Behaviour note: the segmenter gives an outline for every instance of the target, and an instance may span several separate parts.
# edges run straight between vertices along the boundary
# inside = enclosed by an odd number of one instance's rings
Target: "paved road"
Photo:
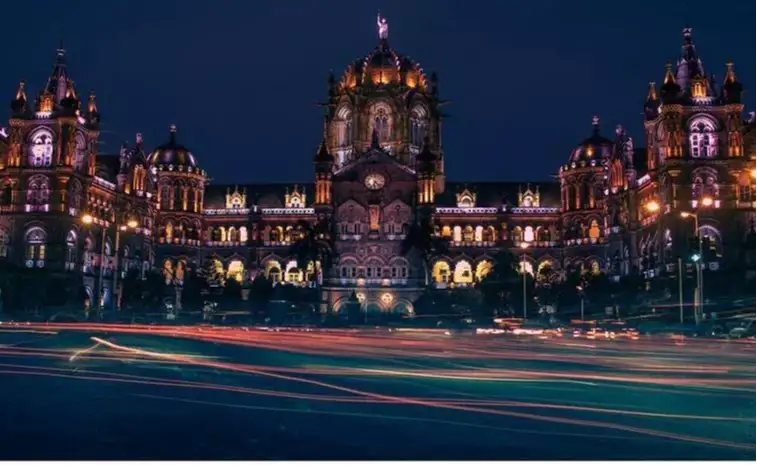
[[[623,459],[755,459],[755,347],[741,342],[649,340],[612,342],[452,335],[435,332],[264,331],[242,328],[75,324],[41,325],[0,325],[1,459]]]

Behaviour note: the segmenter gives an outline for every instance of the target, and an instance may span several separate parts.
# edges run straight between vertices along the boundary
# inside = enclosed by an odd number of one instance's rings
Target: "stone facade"
[[[350,64],[341,76],[331,76],[324,106],[323,138],[314,156],[314,181],[295,185],[271,184],[219,185],[210,183],[198,157],[179,143],[179,131],[172,125],[167,143],[148,152],[141,136],[115,156],[97,153],[100,117],[94,92],[83,105],[67,72],[64,50],[59,49],[53,73],[33,104],[22,82],[13,100],[9,128],[0,135],[0,258],[30,267],[45,267],[79,275],[94,297],[103,264],[103,301],[109,299],[117,249],[121,268],[158,269],[179,282],[187,270],[213,263],[229,279],[249,280],[261,272],[280,284],[320,283],[326,309],[339,311],[354,292],[369,311],[412,312],[413,301],[425,287],[425,264],[401,253],[401,243],[418,212],[429,212],[437,235],[449,242],[449,254],[433,258],[428,267],[435,287],[472,287],[488,272],[496,251],[509,248],[522,257],[522,268],[532,273],[546,264],[559,271],[579,267],[616,276],[638,273],[651,277],[674,270],[694,231],[693,222],[681,217],[680,212],[696,213],[700,232],[707,240],[706,266],[715,271],[740,258],[744,244],[754,243],[755,189],[755,124],[753,115],[744,122],[741,85],[730,62],[722,84],[707,76],[687,28],[680,60],[667,66],[660,88],[651,82],[645,106],[645,148],[636,147],[621,125],[606,139],[595,116],[590,135],[571,151],[555,182],[448,182],[442,138],[444,118],[437,77],[389,46],[387,28],[370,54]],[[289,251],[304,222],[310,224],[329,222],[335,243],[336,261],[328,271],[315,266],[301,271]]]

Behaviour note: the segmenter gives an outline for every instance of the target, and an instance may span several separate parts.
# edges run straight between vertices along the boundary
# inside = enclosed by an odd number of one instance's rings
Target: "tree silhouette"
[[[401,246],[401,255],[406,256],[412,252],[416,253],[420,256],[423,268],[424,278],[424,283],[427,288],[430,284],[430,263],[433,257],[437,255],[442,255],[448,252],[448,248],[446,240],[436,235],[430,217],[427,215],[416,214],[414,221],[409,228]]]
[[[318,274],[318,266],[325,274],[331,267],[335,257],[335,251],[330,221],[326,218],[322,218],[313,225],[308,222],[303,220],[299,221],[296,230],[300,233],[300,237],[291,245],[289,252],[296,259],[297,267],[305,273],[307,272],[308,266],[312,263],[314,267],[311,279],[316,281]]]

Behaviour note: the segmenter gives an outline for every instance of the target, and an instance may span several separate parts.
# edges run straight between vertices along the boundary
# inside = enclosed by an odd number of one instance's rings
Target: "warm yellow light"
[[[702,205],[705,206],[709,207],[709,206],[713,205],[714,201],[711,197],[704,197],[702,200]]]
[[[138,222],[136,220],[132,219],[127,222],[127,226],[130,228],[135,228],[138,226]]]
[[[650,212],[656,212],[660,210],[660,204],[656,201],[649,201],[645,206],[646,210]]]
[[[126,225],[122,225],[118,228],[122,231],[126,231],[127,230],[127,226]]]
[[[694,215],[692,213],[687,211],[684,211],[680,213],[680,216],[683,218],[688,218]]]
[[[520,244],[520,248],[525,249],[527,249],[529,246],[529,244],[525,242],[521,242]]]
[[[92,224],[94,220],[95,219],[91,216],[93,215],[86,214],[84,215],[83,215],[81,219],[82,223],[87,224]]]

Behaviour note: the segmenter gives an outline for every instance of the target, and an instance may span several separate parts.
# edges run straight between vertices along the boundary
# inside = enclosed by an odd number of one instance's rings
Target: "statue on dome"
[[[379,35],[380,39],[384,40],[388,38],[388,31],[389,27],[386,18],[382,18],[380,13],[378,13],[377,18],[377,23]]]

